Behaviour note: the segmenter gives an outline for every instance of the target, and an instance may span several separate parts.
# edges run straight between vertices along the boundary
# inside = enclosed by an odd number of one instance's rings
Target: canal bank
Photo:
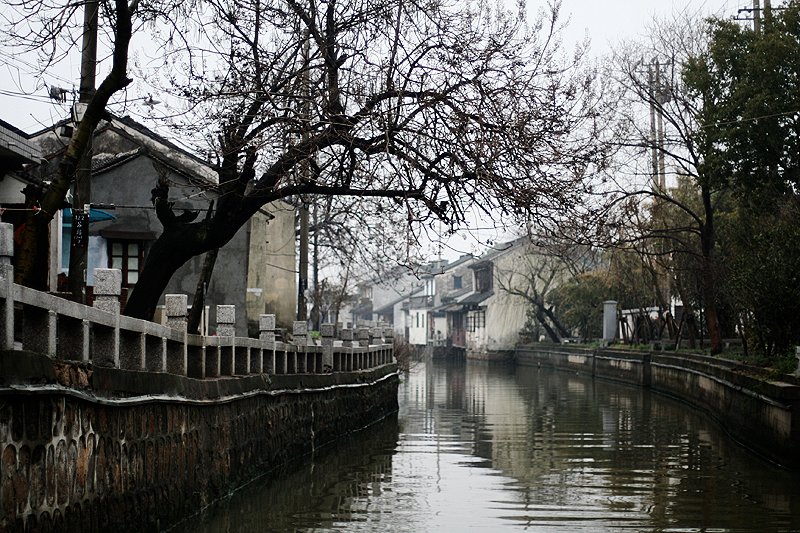
[[[121,273],[118,269],[94,269],[94,305],[87,306],[13,283],[13,227],[0,222],[0,532],[69,531],[93,532],[158,531],[166,528],[291,459],[301,457],[349,433],[379,421],[397,410],[398,377],[391,328],[344,328],[322,323],[318,342],[310,337],[305,321],[294,322],[291,340],[276,330],[275,314],[260,314],[258,338],[236,337],[236,307],[217,305],[215,336],[187,334],[187,294],[165,295],[165,324],[141,320],[120,315]]]
[[[372,424],[397,410],[398,377],[394,363],[372,369],[324,375],[281,375],[274,382],[266,375],[231,377],[197,380],[188,377],[76,365],[55,364],[48,370],[48,358],[15,352],[16,368],[39,368],[44,382],[10,383],[0,388],[0,496],[0,531],[159,531],[194,513],[255,477],[261,476],[292,458],[303,456],[351,432]],[[167,379],[171,394],[153,394],[153,382],[163,387]],[[115,384],[120,390],[108,390],[108,384]]]
[[[649,352],[606,348],[595,349],[557,345],[531,345],[518,346],[514,359],[516,365],[544,367],[573,371],[599,378],[613,380],[643,387],[679,399],[718,421],[731,437],[769,460],[791,469],[800,469],[800,386],[793,382],[770,379],[762,370],[735,362],[713,357],[662,352]]]

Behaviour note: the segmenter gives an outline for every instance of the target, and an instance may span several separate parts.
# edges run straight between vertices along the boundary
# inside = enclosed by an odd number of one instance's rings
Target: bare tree
[[[103,25],[109,34],[112,50],[112,62],[111,69],[92,96],[71,138],[50,185],[40,197],[29,198],[31,205],[38,208],[27,217],[22,235],[15,273],[16,282],[31,285],[34,281],[36,259],[42,252],[38,248],[47,232],[47,225],[60,208],[75,177],[79,162],[86,151],[93,133],[111,97],[126,87],[131,81],[127,74],[128,48],[132,34],[134,16],[139,5],[139,0],[133,0],[130,4],[125,0],[116,0],[112,2],[99,2]],[[10,4],[15,8],[6,19],[12,43],[25,49],[39,51],[44,57],[44,65],[52,65],[81,40],[75,36],[83,31],[81,11],[82,3],[63,3],[44,0],[23,0]]]
[[[709,139],[700,125],[705,104],[704,97],[689,89],[683,76],[687,64],[707,49],[708,35],[704,26],[688,15],[672,20],[654,20],[649,29],[647,42],[623,45],[615,54],[613,70],[608,73],[610,83],[614,84],[618,122],[614,139],[616,161],[606,180],[594,192],[595,200],[580,205],[586,208],[579,214],[561,218],[556,232],[563,236],[604,246],[625,248],[639,255],[653,278],[654,296],[662,307],[668,304],[671,294],[682,288],[680,283],[670,286],[670,280],[677,274],[672,268],[679,263],[684,273],[692,271],[700,282],[700,297],[713,354],[722,351],[722,336],[719,318],[716,257],[716,214],[720,202],[724,202],[728,194],[725,177],[726,164],[714,158]],[[668,169],[689,183],[697,193],[697,201],[666,187],[664,176]],[[685,290],[681,294],[689,312],[693,300]]]
[[[311,195],[357,197],[361,209],[401,213],[407,225],[417,228],[437,218],[451,225],[463,222],[470,207],[513,215],[550,213],[580,200],[583,181],[604,159],[603,147],[594,142],[600,114],[593,73],[580,60],[563,61],[557,38],[557,2],[529,28],[521,11],[511,14],[482,3],[435,1],[422,5],[404,0],[363,0],[352,2],[301,3],[295,0],[214,0],[203,5],[196,21],[175,30],[200,37],[190,48],[168,34],[164,47],[176,95],[186,100],[191,111],[180,128],[187,141],[200,139],[220,154],[217,206],[199,221],[173,214],[167,188],[154,190],[154,205],[165,230],[151,248],[125,314],[149,318],[171,275],[189,258],[225,244],[260,207],[278,199]]]
[[[587,246],[554,244],[541,241],[537,243],[528,243],[518,259],[514,261],[512,266],[497,269],[496,278],[499,289],[505,293],[523,299],[530,307],[529,315],[543,328],[551,341],[557,343],[572,335],[559,316],[558,311],[550,302],[550,293],[564,283],[597,267],[598,261],[592,248]]]

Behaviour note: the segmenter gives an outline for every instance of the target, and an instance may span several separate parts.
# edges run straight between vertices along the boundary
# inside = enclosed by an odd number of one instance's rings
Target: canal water
[[[720,426],[680,402],[639,389],[571,373],[546,369],[504,367],[471,362],[462,364],[418,363],[400,384],[398,416],[366,429],[336,445],[242,488],[226,500],[176,529],[188,532],[335,531],[413,532],[521,530],[539,532],[651,531],[656,532],[743,532],[800,531],[800,474],[786,471],[758,458],[732,441]]]

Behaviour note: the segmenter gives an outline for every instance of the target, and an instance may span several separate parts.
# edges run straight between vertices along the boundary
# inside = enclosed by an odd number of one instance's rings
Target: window
[[[110,240],[108,249],[109,253],[109,267],[118,269],[122,271],[122,287],[131,287],[137,283],[141,266],[143,262],[144,247],[142,241],[120,240]]]
[[[453,289],[461,289],[462,287],[462,278],[463,277],[454,275],[453,278]]]
[[[485,328],[485,310],[480,309],[482,310],[470,311],[467,316],[466,327],[467,331],[472,332]]]
[[[432,278],[428,278],[425,282],[425,296],[434,296],[435,294],[435,280]]]
[[[415,317],[416,323],[415,327],[418,328],[420,327],[419,315],[421,314],[417,313],[419,312],[415,313]]]
[[[491,263],[490,265],[475,270],[475,276],[476,292],[487,292],[493,288],[492,280],[493,282],[492,269]]]
[[[486,319],[484,310],[478,310],[475,314],[475,328],[480,329],[485,328]]]

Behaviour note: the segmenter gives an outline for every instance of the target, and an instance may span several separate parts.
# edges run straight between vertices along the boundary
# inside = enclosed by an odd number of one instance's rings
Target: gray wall
[[[90,227],[90,235],[99,235],[104,230],[148,231],[160,236],[162,228],[151,205],[151,189],[156,185],[158,177],[151,158],[143,155],[108,170],[96,173],[92,182],[92,203],[113,203],[126,206],[137,206],[130,208],[119,208],[113,212],[118,220],[92,223]],[[215,309],[216,304],[232,304],[241,310],[245,309],[246,280],[248,257],[248,225],[243,226],[219,254],[212,279],[209,285],[207,304],[211,306],[210,324],[216,324]],[[203,210],[207,209],[208,201],[203,195],[186,198],[201,192],[201,188],[188,182],[186,178],[173,172],[169,176],[171,183],[170,198],[175,199],[175,207],[192,207]],[[204,256],[196,256],[179,269],[167,287],[166,293],[181,293],[189,295],[190,302],[195,291]],[[246,332],[246,318],[241,311],[237,315],[237,333],[243,336]],[[105,265],[90,264],[89,269]]]

